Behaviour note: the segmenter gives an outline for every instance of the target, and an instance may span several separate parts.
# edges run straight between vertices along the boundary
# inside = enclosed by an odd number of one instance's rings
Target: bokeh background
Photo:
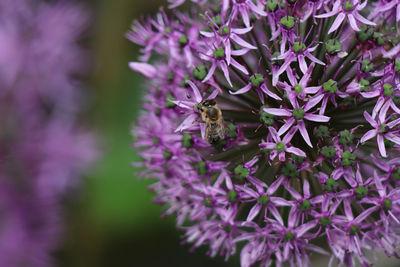
[[[87,120],[101,136],[101,146],[102,156],[84,180],[82,188],[77,192],[73,192],[66,202],[65,241],[55,255],[60,267],[114,267],[203,266],[212,267],[239,266],[238,255],[227,262],[220,258],[210,260],[206,255],[206,248],[197,249],[195,253],[189,253],[190,246],[180,246],[180,237],[183,233],[176,230],[174,218],[161,219],[162,208],[152,203],[153,195],[147,191],[149,181],[137,179],[131,163],[139,159],[132,147],[131,127],[140,111],[141,99],[144,89],[144,78],[128,69],[128,62],[136,60],[138,47],[128,41],[124,36],[133,21],[143,15],[155,14],[161,6],[166,6],[166,0],[82,0],[92,14],[92,25],[84,42],[91,50],[94,63],[94,71],[87,84],[92,101],[87,113]],[[399,266],[398,260],[379,264],[376,266]],[[328,266],[326,261],[317,259],[312,266]]]

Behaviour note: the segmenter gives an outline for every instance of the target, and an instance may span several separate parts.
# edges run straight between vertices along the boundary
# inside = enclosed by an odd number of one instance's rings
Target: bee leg
[[[220,140],[226,139],[225,138],[226,133],[227,132],[223,131],[219,133],[218,136]]]
[[[216,144],[220,141],[220,137],[219,136],[215,136],[211,137],[211,135],[208,139],[209,143],[212,144]]]

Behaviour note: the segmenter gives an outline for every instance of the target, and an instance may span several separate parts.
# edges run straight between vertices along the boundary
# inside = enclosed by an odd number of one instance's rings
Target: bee
[[[201,112],[202,120],[206,123],[205,138],[204,138],[209,144],[214,144],[221,140],[225,138],[226,129],[225,126],[225,122],[223,118],[221,109],[217,105],[216,101],[213,99],[207,99],[200,103],[197,109]]]

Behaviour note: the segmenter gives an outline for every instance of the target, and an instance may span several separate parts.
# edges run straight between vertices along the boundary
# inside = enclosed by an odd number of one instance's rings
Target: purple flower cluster
[[[384,252],[388,256],[400,257],[396,251],[400,244],[400,39],[399,31],[400,1],[318,0],[243,0],[188,1],[188,11],[179,11],[175,8],[186,1],[169,1],[172,11],[161,10],[157,17],[135,21],[127,37],[142,47],[140,61],[129,63],[132,69],[143,74],[149,80],[142,114],[133,130],[136,148],[143,159],[143,176],[158,179],[150,188],[157,193],[156,202],[167,206],[166,215],[176,215],[178,227],[185,231],[185,243],[193,243],[193,249],[203,245],[209,246],[209,256],[222,255],[227,259],[240,248],[241,266],[281,266],[287,261],[293,266],[310,266],[309,255],[313,253],[330,254],[330,264],[354,266],[356,260],[363,266],[372,266],[366,252]],[[210,105],[214,106],[211,115],[220,109],[223,117],[210,122],[204,110]],[[223,124],[223,138],[209,139],[209,130]]]
[[[78,177],[96,155],[92,134],[81,128],[78,123],[78,115],[83,103],[78,78],[87,69],[84,51],[77,43],[83,30],[87,25],[87,15],[82,8],[71,2],[61,1],[27,1],[1,0],[0,6],[0,185],[0,266],[52,266],[51,254],[57,247],[61,232],[60,203],[70,187],[79,182]]]

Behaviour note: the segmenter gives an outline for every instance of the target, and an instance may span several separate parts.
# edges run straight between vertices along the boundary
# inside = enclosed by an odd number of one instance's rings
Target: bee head
[[[218,120],[218,110],[216,108],[210,107],[212,108],[208,108],[206,112],[207,117],[210,119],[216,121],[214,120]]]
[[[205,100],[202,104],[203,104],[203,106],[207,107],[214,106],[216,105],[216,101],[213,99],[207,99],[209,100]]]
[[[203,106],[202,104],[197,104],[195,105],[195,109],[196,109],[201,112],[203,112],[204,111]]]

